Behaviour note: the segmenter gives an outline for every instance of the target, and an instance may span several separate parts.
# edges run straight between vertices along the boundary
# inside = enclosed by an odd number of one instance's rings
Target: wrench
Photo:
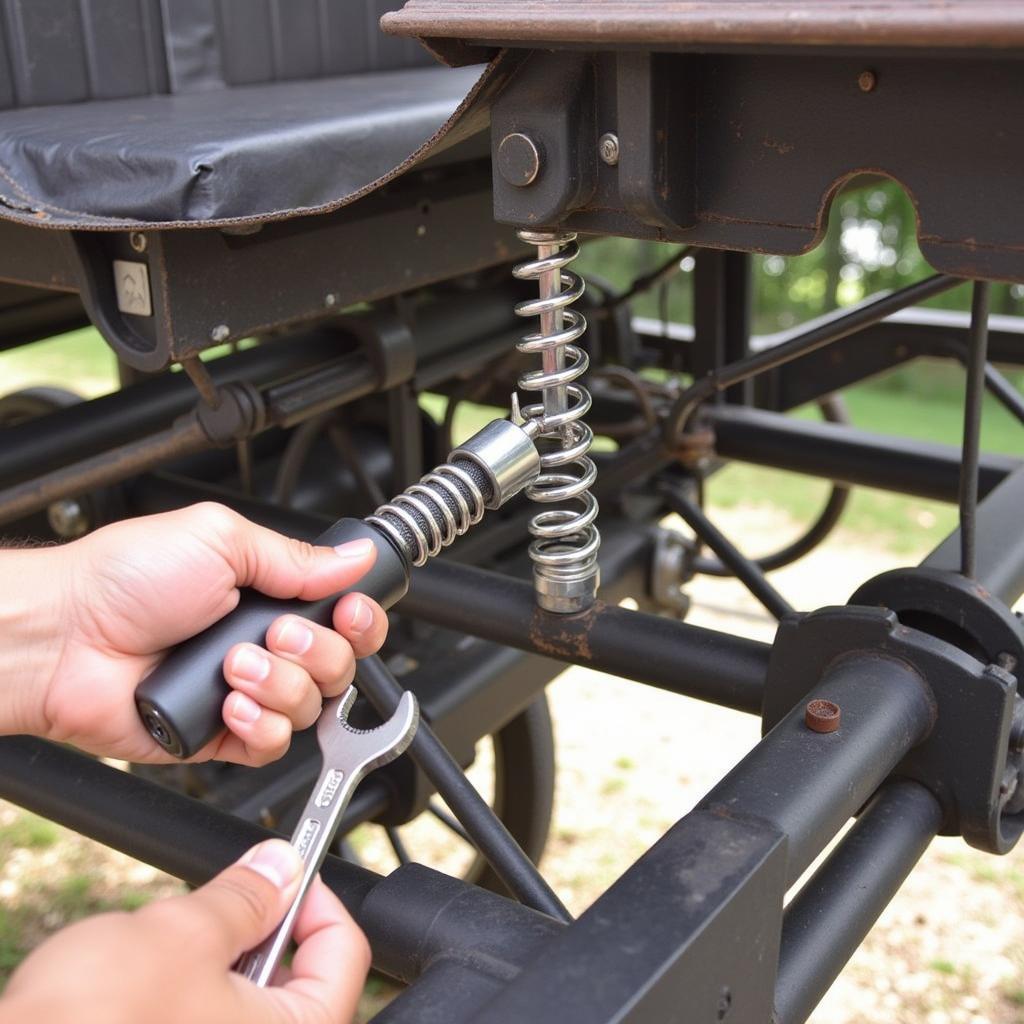
[[[371,730],[358,730],[349,725],[347,718],[357,695],[353,686],[340,695],[326,702],[317,724],[317,736],[322,758],[321,772],[290,841],[299,852],[304,863],[304,870],[296,897],[279,926],[263,942],[240,958],[234,969],[263,988],[273,978],[290,941],[301,905],[326,856],[343,813],[357,785],[369,772],[394,760],[409,747],[419,722],[419,708],[413,693],[405,692],[393,716],[381,725]]]

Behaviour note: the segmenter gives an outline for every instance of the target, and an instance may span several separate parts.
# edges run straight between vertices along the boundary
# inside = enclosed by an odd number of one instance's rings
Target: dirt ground
[[[687,811],[759,738],[754,718],[574,668],[561,675],[549,689],[559,752],[555,817],[542,871],[574,912],[581,912],[678,818]],[[937,840],[811,1019],[822,1024],[1024,1024],[1024,850],[1000,859],[976,853],[957,840]],[[0,971],[10,971],[27,949],[69,919],[112,906],[130,906],[177,889],[173,880],[0,804]],[[861,581],[883,570],[916,561],[919,556],[895,555],[861,536],[840,533],[812,557],[773,575],[778,588],[801,610],[845,602]],[[700,580],[689,589],[695,601],[689,622],[770,641],[774,624],[735,581]],[[753,553],[778,545],[792,533],[793,523],[769,509],[754,506],[715,513],[718,523]],[[414,857],[454,871],[465,864],[466,853],[421,822],[401,830]],[[379,830],[363,829],[353,843],[362,858],[382,870],[395,865]],[[388,996],[388,986],[372,978],[361,1018]],[[475,773],[484,780],[488,773],[485,755]]]

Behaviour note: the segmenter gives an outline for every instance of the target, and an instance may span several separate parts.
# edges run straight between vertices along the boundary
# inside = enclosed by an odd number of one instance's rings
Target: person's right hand
[[[15,971],[0,1002],[0,1024],[72,1024],[338,1024],[352,1020],[370,963],[370,950],[365,937],[332,892],[317,878],[303,903],[294,936],[299,944],[290,968],[279,971],[279,985],[262,989],[230,969],[239,956],[266,938],[282,919],[297,890],[303,864],[297,852],[284,840],[270,840],[250,850],[240,861],[193,893],[160,901],[132,913],[103,914],[68,927],[39,946]]]
[[[134,704],[134,689],[173,646],[200,632],[234,609],[244,586],[274,597],[318,600],[355,585],[373,565],[376,553],[372,542],[360,540],[334,548],[313,546],[254,524],[226,507],[206,502],[171,512],[113,523],[65,546],[0,552],[0,733],[24,732],[71,744],[91,753],[137,762],[173,761],[142,726]],[[224,674],[231,691],[222,707],[226,731],[197,754],[193,760],[217,759],[258,766],[280,757],[288,748],[293,730],[310,726],[317,719],[324,698],[340,694],[353,679],[356,658],[376,652],[388,631],[386,613],[370,598],[351,592],[336,603],[332,630],[295,615],[284,615],[270,627],[263,643],[242,643],[225,652]]]

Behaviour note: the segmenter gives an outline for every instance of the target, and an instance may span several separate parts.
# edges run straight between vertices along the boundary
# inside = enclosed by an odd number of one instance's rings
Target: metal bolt
[[[423,237],[426,235],[427,231],[426,225],[421,224],[417,226],[416,233],[418,237]]]
[[[324,299],[324,303],[327,308],[334,308],[337,304],[338,298],[335,293],[328,293]]]
[[[497,163],[498,169],[505,181],[516,187],[524,187],[530,185],[536,178],[540,169],[540,154],[534,142],[525,134],[515,132],[505,136],[499,145],[497,155]]]
[[[47,509],[47,520],[52,530],[61,538],[68,539],[78,537],[86,533],[90,525],[85,510],[76,499],[70,498],[57,501],[49,505]]]
[[[873,91],[877,83],[877,78],[874,72],[869,70],[864,70],[859,75],[857,80],[859,89],[865,93]]]
[[[143,253],[147,247],[147,240],[145,235],[140,232],[131,232],[129,235],[129,242],[133,250],[138,253]]]
[[[616,134],[609,132],[604,134],[600,137],[598,146],[600,156],[603,162],[610,166],[617,165],[619,158],[619,142]]]
[[[221,324],[214,327],[210,335],[211,338],[214,342],[221,343],[227,340],[230,335],[230,330],[227,324]]]
[[[816,698],[808,703],[805,710],[805,723],[808,728],[818,733],[830,733],[839,729],[841,718],[841,710],[839,706],[831,701]]]

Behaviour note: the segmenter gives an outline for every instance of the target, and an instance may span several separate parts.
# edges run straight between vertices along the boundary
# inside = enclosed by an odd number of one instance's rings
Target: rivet
[[[144,252],[147,247],[147,240],[144,234],[138,231],[129,233],[129,242],[133,250],[138,253]]]
[[[328,293],[324,299],[324,303],[327,308],[334,308],[337,304],[338,298],[335,293]]]
[[[619,143],[616,133],[609,132],[604,134],[600,137],[598,146],[600,156],[603,162],[610,166],[617,165],[619,158]]]
[[[515,132],[505,136],[499,145],[497,155],[497,163],[498,169],[505,181],[516,187],[526,187],[536,179],[540,169],[540,154],[533,140],[523,133]]]
[[[841,718],[841,711],[840,706],[828,700],[816,699],[807,703],[805,711],[805,723],[808,728],[818,733],[830,733],[839,729]]]
[[[859,75],[857,80],[859,89],[865,93],[873,91],[877,83],[877,78],[874,72],[869,70],[864,70]]]
[[[226,341],[230,335],[230,330],[227,324],[221,324],[214,327],[210,336],[213,341],[219,343]]]

